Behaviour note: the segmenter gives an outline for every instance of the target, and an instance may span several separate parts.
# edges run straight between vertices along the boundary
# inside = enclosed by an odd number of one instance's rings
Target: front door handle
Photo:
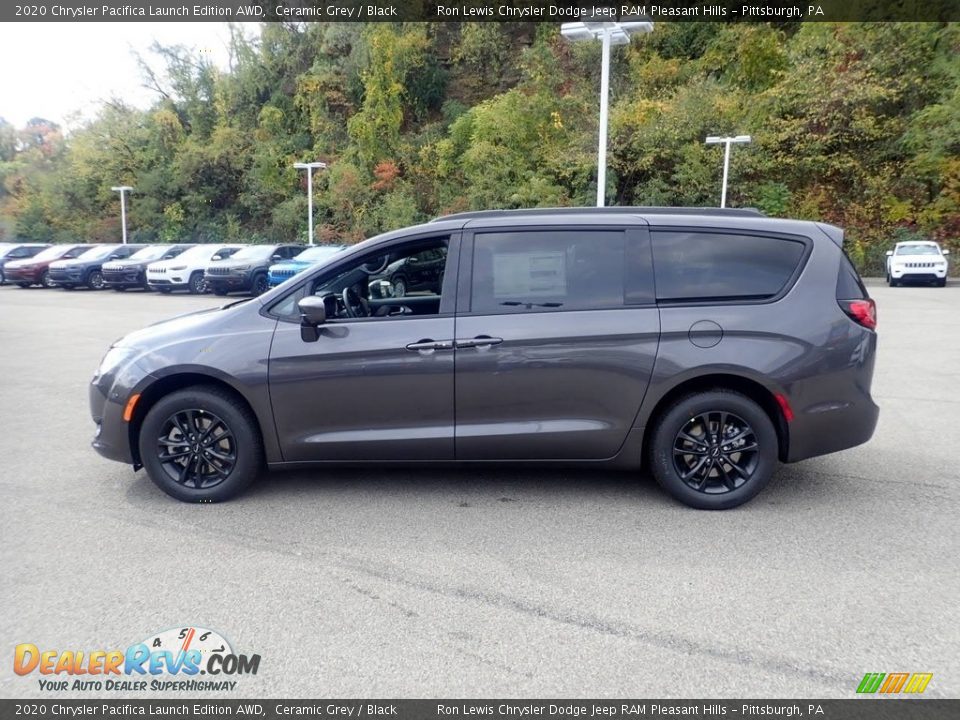
[[[455,340],[455,347],[460,348],[487,347],[497,345],[503,342],[502,338],[493,337],[486,335],[480,335],[471,339]]]
[[[453,349],[454,345],[454,341],[437,341],[427,338],[405,345],[406,349],[410,351],[421,351],[444,350]]]

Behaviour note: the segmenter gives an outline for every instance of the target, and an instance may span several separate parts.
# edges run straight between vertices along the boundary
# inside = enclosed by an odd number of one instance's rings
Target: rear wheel
[[[241,492],[255,479],[263,464],[263,446],[256,421],[249,409],[229,393],[214,387],[196,386],[172,393],[162,399],[147,413],[140,432],[139,447],[142,461],[152,481],[167,494],[186,502],[216,502],[226,500]]]
[[[205,294],[209,289],[207,281],[205,280],[203,271],[197,271],[191,274],[188,285],[189,292],[192,294]]]
[[[659,419],[654,429],[650,450],[651,471],[659,484],[677,500],[694,508],[716,510],[733,508],[750,500],[765,487],[773,475],[777,462],[778,440],[773,424],[763,409],[748,397],[733,391],[719,389],[688,395],[675,402]]]
[[[94,270],[88,274],[85,285],[92,290],[101,290],[104,288],[105,284],[103,277],[102,272]]]

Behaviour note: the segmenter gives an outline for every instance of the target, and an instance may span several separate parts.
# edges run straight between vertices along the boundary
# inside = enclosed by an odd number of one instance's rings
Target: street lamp
[[[705,144],[725,144],[725,149],[722,184],[721,202],[720,207],[725,209],[726,203],[727,188],[731,146],[734,142],[738,144],[749,143],[753,140],[750,135],[739,135],[731,137],[709,136],[705,139]]]
[[[127,230],[126,223],[125,200],[126,192],[130,192],[134,189],[130,186],[112,186],[111,190],[120,193],[121,201],[122,231],[122,236],[123,244],[127,244]]]
[[[592,41],[599,38],[602,42],[601,80],[600,99],[600,121],[598,155],[597,206],[602,208],[605,203],[606,153],[607,138],[610,52],[611,45],[629,45],[631,35],[651,32],[654,26],[653,22],[637,21],[579,21],[561,24],[561,35],[569,41]]]
[[[308,244],[313,247],[314,243],[313,218],[313,203],[312,178],[314,169],[322,169],[327,167],[326,163],[317,161],[304,163],[300,162],[294,163],[293,167],[307,170],[308,219]]]

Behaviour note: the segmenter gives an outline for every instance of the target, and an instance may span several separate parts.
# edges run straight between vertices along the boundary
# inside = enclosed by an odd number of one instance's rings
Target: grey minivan
[[[823,223],[768,218],[755,211],[659,208],[580,208],[462,213],[380,236],[355,245],[258,298],[184,316],[126,335],[108,351],[89,388],[97,451],[108,458],[144,468],[156,485],[177,499],[193,502],[223,501],[244,489],[265,465],[271,469],[317,467],[338,463],[469,462],[556,462],[637,468],[646,464],[659,484],[678,500],[696,508],[723,509],[743,504],[769,483],[778,462],[793,462],[862,444],[872,436],[879,412],[870,395],[877,337],[875,306],[842,249],[843,231]],[[428,252],[446,258],[437,284],[398,292],[390,286],[390,267]]]

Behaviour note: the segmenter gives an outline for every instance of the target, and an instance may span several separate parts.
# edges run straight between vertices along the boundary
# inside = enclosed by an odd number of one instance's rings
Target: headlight
[[[230,268],[231,272],[245,272],[250,270],[253,266],[248,264],[249,265],[244,265],[234,266]]]
[[[181,265],[177,266],[173,266],[169,267],[170,272],[171,271],[181,271],[186,269],[188,267],[185,265]]]
[[[128,347],[111,347],[103,358],[98,368],[94,377],[94,381],[109,373],[118,367],[127,359],[135,353],[135,349]]]

